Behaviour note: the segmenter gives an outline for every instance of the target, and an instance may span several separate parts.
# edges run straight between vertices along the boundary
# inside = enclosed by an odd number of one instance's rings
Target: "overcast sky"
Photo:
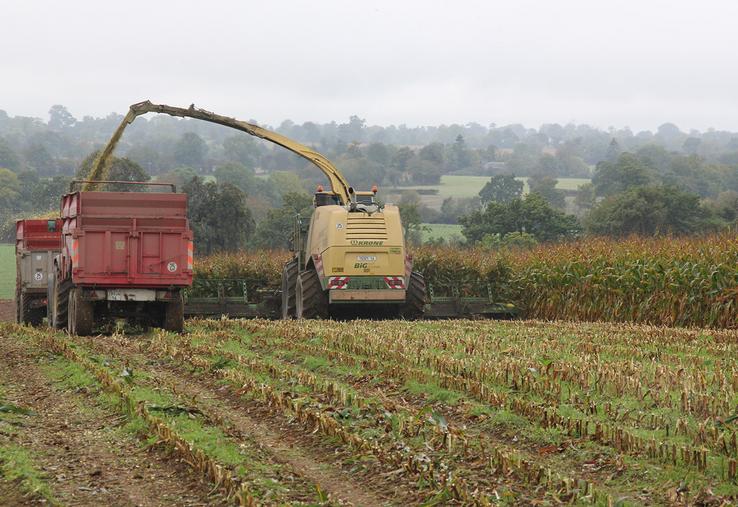
[[[295,122],[345,120],[355,113],[371,124],[437,125],[443,123],[521,123],[534,128],[545,122],[584,122],[601,128],[630,126],[635,132],[672,121],[684,130],[712,128],[738,130],[738,1],[499,1],[263,1],[68,1],[3,0],[0,9],[0,107],[10,114],[46,117],[51,104],[63,104],[77,117],[126,111],[128,104],[144,99],[178,105],[194,104],[220,113],[277,125],[287,117]]]

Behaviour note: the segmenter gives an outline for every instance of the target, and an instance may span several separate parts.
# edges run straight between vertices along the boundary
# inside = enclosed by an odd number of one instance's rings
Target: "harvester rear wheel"
[[[319,278],[315,269],[309,269],[299,274],[297,281],[296,294],[296,317],[299,319],[328,319],[328,303],[327,294],[323,290]]]
[[[74,335],[85,336],[92,334],[94,319],[94,310],[92,302],[83,300],[80,288],[72,288],[68,294],[68,324],[67,328],[70,334]]]
[[[411,273],[410,279],[406,293],[406,300],[401,311],[401,315],[404,319],[411,320],[417,320],[423,317],[427,298],[426,293],[426,286],[424,278],[422,274],[415,271]]]
[[[56,277],[54,285],[54,302],[53,315],[54,327],[57,329],[63,329],[67,328],[68,322],[69,293],[71,288],[71,280],[59,281],[58,277]]]
[[[294,258],[285,264],[282,275],[282,303],[281,307],[282,315],[282,319],[286,320],[295,318],[296,314],[296,287],[298,274],[298,266],[297,259]]]
[[[183,295],[180,293],[175,301],[167,302],[165,305],[163,323],[162,327],[167,331],[178,333],[182,332],[184,328],[184,308]]]

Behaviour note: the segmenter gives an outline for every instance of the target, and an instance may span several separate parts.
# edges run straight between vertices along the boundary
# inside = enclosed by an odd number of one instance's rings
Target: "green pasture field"
[[[16,274],[15,273],[15,254],[14,245],[10,244],[0,244],[0,299],[14,299],[15,281]]]
[[[439,209],[444,199],[449,197],[464,198],[477,196],[486,183],[490,181],[490,176],[442,175],[440,185],[424,185],[389,189],[390,202],[397,202],[401,192],[406,190],[429,191],[436,191],[432,194],[421,194],[421,203],[435,209]],[[557,188],[563,190],[575,190],[580,186],[592,181],[586,178],[558,178]],[[528,193],[527,177],[520,177],[516,178],[524,183],[523,193]]]
[[[437,238],[442,238],[446,240],[450,239],[456,236],[463,238],[462,231],[462,226],[458,224],[437,224],[423,223],[424,230],[422,232],[422,241],[425,242],[432,238],[439,239]]]

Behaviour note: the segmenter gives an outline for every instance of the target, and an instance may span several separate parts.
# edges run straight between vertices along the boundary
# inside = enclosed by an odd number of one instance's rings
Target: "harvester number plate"
[[[359,255],[361,256],[357,256],[357,260],[361,262],[375,262],[376,260],[376,256],[371,256]]]

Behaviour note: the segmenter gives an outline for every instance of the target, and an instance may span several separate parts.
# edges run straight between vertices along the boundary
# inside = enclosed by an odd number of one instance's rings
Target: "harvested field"
[[[173,504],[197,501],[273,504],[394,505],[462,504],[553,505],[564,502],[627,505],[720,504],[738,500],[736,477],[738,386],[738,332],[676,329],[629,325],[526,322],[410,322],[241,321],[189,321],[185,336],[157,331],[138,336],[117,335],[80,338],[7,324],[0,326],[0,339],[7,354],[2,399],[37,415],[3,414],[3,427],[13,428],[1,443],[26,449],[50,497],[91,506],[86,487],[131,496],[124,484],[136,480],[130,473],[108,474],[120,445],[133,467],[156,463],[155,477],[167,477],[187,493]],[[91,478],[70,464],[59,484],[55,438],[81,463],[93,463],[102,473]],[[140,487],[131,503],[156,504],[160,496]],[[82,450],[78,434],[91,432],[88,448]],[[18,486],[7,494],[24,494],[17,479],[4,485]],[[6,416],[23,425],[10,426]]]

